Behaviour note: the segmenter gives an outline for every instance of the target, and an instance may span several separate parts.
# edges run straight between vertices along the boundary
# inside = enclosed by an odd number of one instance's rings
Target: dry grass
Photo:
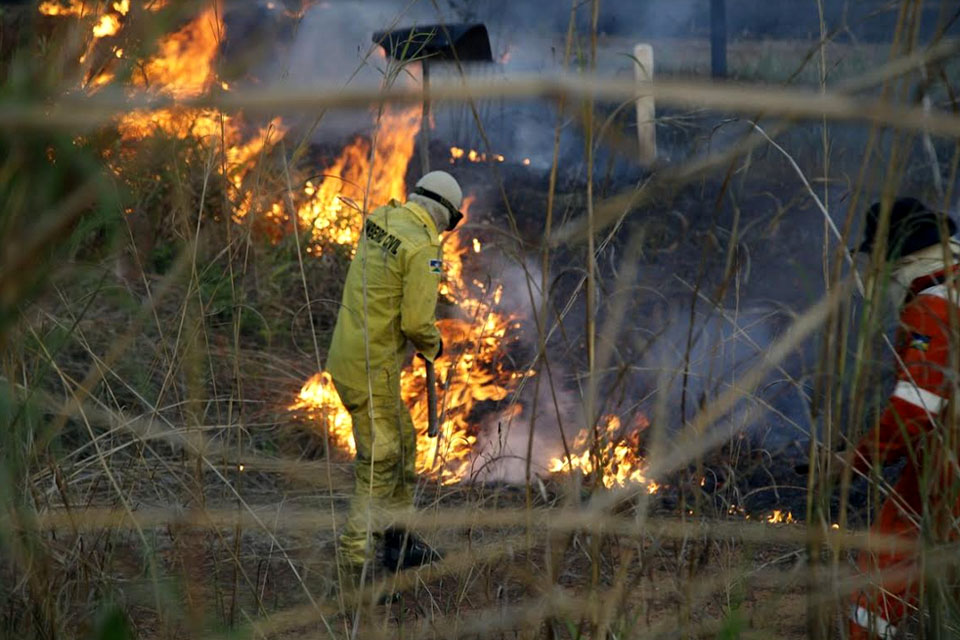
[[[953,89],[958,43],[945,39],[917,47],[912,0],[894,3],[900,17],[887,64],[850,81],[828,83],[829,49],[815,42],[800,67],[821,81],[813,88],[660,79],[638,91],[675,110],[663,120],[684,121],[704,109],[743,116],[743,134],[707,153],[660,167],[637,186],[604,196],[598,158],[632,134],[616,124],[616,106],[639,95],[633,83],[595,75],[599,2],[592,0],[588,30],[579,32],[573,3],[562,75],[432,84],[433,103],[466,102],[487,152],[493,153],[476,101],[543,98],[559,106],[543,211],[517,207],[505,170],[493,164],[485,175],[489,204],[506,213],[496,226],[505,260],[524,273],[537,344],[513,359],[538,373],[503,404],[533,389],[523,484],[421,482],[417,513],[395,516],[448,553],[438,565],[394,575],[372,567],[364,590],[344,596],[334,567],[335,537],[351,488],[350,464],[285,405],[323,360],[349,252],[331,246],[321,260],[307,256],[299,231],[270,244],[250,222],[233,223],[222,139],[170,140],[140,149],[137,180],[125,180],[105,168],[115,114],[162,103],[119,94],[67,95],[78,33],[34,35],[27,19],[6,22],[2,61],[5,96],[0,107],[0,470],[0,633],[23,638],[91,637],[565,638],[836,638],[846,595],[880,577],[859,575],[851,560],[857,551],[901,548],[905,541],[865,533],[859,525],[891,488],[883,475],[857,480],[847,470],[835,487],[836,449],[871,424],[879,401],[873,362],[893,361],[879,304],[857,311],[859,295],[882,300],[883,279],[859,280],[846,250],[857,232],[854,216],[878,193],[886,197],[908,176],[916,137],[942,157],[940,203],[953,203],[960,153],[960,119]],[[776,227],[788,216],[812,215],[823,229],[816,286],[769,341],[757,344],[733,383],[695,359],[698,313],[754,340],[739,316],[755,228]],[[632,403],[650,415],[642,443],[650,477],[665,485],[654,497],[637,485],[606,490],[594,477],[538,476],[531,464],[535,430],[562,419],[593,430],[606,410]],[[666,299],[690,317],[679,359],[650,373],[648,355],[663,345],[663,334],[640,335],[633,325],[643,273],[670,253],[651,251],[651,213],[693,196],[703,214],[671,250],[694,256],[695,279],[678,273],[649,297]],[[787,491],[779,454],[743,436],[773,411],[763,391],[773,378],[808,400],[810,476],[793,479],[803,492],[795,524],[769,524],[749,508],[752,493]],[[366,90],[348,86],[206,94],[181,105],[272,115],[421,102],[419,90],[399,87]],[[955,530],[923,540],[922,600],[910,624],[926,637],[953,637],[958,627]],[[255,160],[253,196],[279,192],[288,206],[314,130],[306,127]],[[772,220],[740,219],[741,202],[788,178],[809,210],[785,201]],[[573,127],[583,135],[586,175],[563,193],[561,139]],[[915,103],[911,92],[921,75],[950,98],[943,109]],[[851,121],[868,129],[864,149],[838,149],[833,136]],[[655,382],[644,400],[633,400],[629,374],[641,370]],[[954,450],[956,416],[950,415],[934,446]],[[150,251],[143,251],[139,214],[159,231]],[[797,375],[792,359],[813,351],[815,359]],[[843,180],[844,221],[830,186]],[[720,351],[741,339],[725,336],[706,346]],[[576,409],[562,407],[557,395],[572,391]],[[693,375],[704,374],[703,390],[695,399]],[[577,47],[586,65],[570,72]],[[385,591],[400,594],[388,605],[378,600]]]

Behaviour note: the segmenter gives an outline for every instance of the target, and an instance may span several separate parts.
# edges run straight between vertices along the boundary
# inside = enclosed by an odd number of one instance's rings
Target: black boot
[[[383,564],[388,571],[396,571],[419,567],[442,560],[443,554],[429,545],[416,535],[401,528],[389,528],[384,533],[384,549]]]

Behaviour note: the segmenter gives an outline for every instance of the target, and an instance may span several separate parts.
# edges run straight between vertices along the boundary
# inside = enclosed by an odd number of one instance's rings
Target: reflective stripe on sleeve
[[[899,381],[896,386],[891,396],[905,401],[913,405],[924,409],[933,414],[939,414],[948,400],[931,392],[921,388],[909,381]]]
[[[949,300],[952,298],[956,301],[956,293],[952,293],[948,290],[947,286],[943,284],[932,286],[919,292],[918,296],[929,295]]]
[[[895,636],[897,632],[897,628],[878,615],[870,613],[865,607],[858,606],[851,609],[850,618],[854,623],[860,627],[869,631],[872,627],[875,634],[882,640],[892,640]]]

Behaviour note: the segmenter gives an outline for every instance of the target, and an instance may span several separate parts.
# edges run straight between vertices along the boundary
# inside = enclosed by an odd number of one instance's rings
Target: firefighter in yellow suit
[[[446,172],[434,171],[422,176],[406,203],[393,200],[369,214],[345,282],[341,304],[326,364],[342,401],[351,416],[356,449],[355,486],[347,521],[339,539],[338,562],[355,580],[364,563],[372,557],[374,536],[384,532],[385,558],[392,558],[393,570],[437,559],[439,555],[415,536],[387,526],[386,511],[413,509],[415,481],[416,431],[400,393],[400,372],[407,354],[408,340],[421,357],[432,362],[443,350],[435,315],[442,265],[439,231],[451,231],[462,218],[459,208],[462,202],[462,191],[456,180]]]

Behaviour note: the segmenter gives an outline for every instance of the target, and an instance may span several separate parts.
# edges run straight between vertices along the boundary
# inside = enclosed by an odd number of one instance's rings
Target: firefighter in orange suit
[[[901,308],[897,349],[899,360],[897,382],[880,417],[852,451],[852,465],[863,474],[872,468],[907,457],[907,464],[876,517],[871,532],[901,537],[920,543],[922,527],[925,539],[944,540],[955,516],[960,515],[955,475],[951,472],[958,449],[956,440],[950,437],[944,410],[954,395],[956,380],[960,278],[960,245],[950,238],[956,231],[956,224],[945,214],[934,212],[914,198],[901,198],[892,203],[886,246],[886,262],[890,277],[889,290]],[[900,551],[859,552],[858,560],[861,573],[879,576],[853,595],[849,613],[850,639],[893,638],[904,619],[916,607],[918,592],[917,553]],[[862,251],[873,251],[882,210],[879,203],[869,209]]]
[[[384,535],[384,559],[394,570],[437,559],[438,554],[413,535],[389,526],[389,511],[413,509],[416,474],[416,431],[400,393],[400,374],[409,341],[421,357],[432,362],[443,350],[435,315],[442,265],[439,231],[451,231],[461,220],[462,191],[456,180],[446,172],[436,171],[423,175],[405,203],[394,200],[372,212],[365,221],[365,228],[345,281],[341,304],[328,355],[327,368],[343,403],[350,414],[356,447],[355,486],[348,517],[339,538],[338,563],[347,576],[355,582],[362,574],[364,563],[372,558],[374,536]]]

